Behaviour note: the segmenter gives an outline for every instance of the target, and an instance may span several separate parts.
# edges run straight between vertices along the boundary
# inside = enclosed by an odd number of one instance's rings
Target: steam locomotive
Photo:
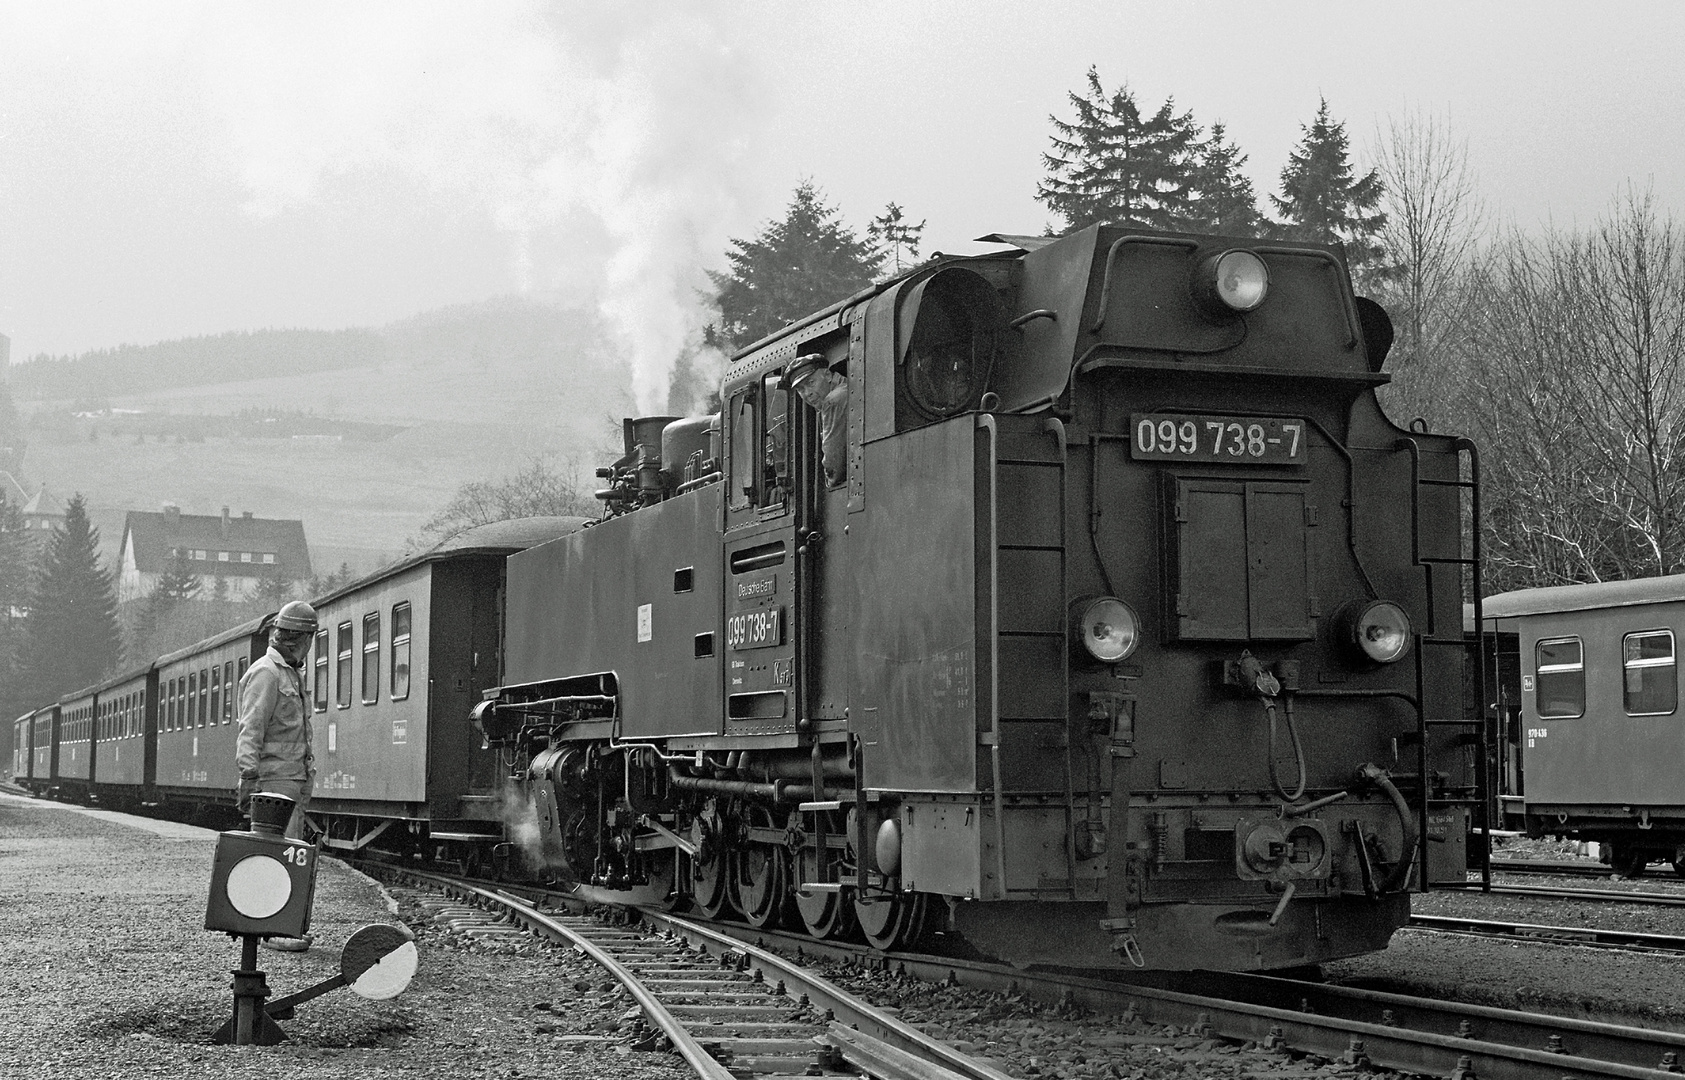
[[[1463,537],[1478,509],[1475,448],[1461,439],[1393,426],[1375,400],[1393,331],[1381,307],[1356,295],[1338,248],[1097,226],[1059,239],[991,236],[1008,250],[974,258],[944,258],[801,319],[731,358],[715,417],[628,419],[622,457],[600,473],[605,519],[507,557],[500,685],[485,690],[472,718],[510,778],[515,828],[534,866],[617,898],[686,901],[704,914],[902,948],[938,928],[1006,961],[1105,967],[1262,969],[1304,965],[1381,948],[1408,916],[1410,890],[1464,877],[1466,830],[1487,799],[1485,725],[1467,703],[1485,700],[1463,633],[1462,597],[1479,589]],[[812,406],[790,386],[796,369],[828,371],[834,391]]]

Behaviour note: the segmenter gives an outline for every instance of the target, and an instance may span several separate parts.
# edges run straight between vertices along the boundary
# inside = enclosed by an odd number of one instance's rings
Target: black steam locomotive
[[[624,456],[604,471],[605,521],[508,557],[502,678],[473,716],[514,775],[531,861],[613,896],[657,900],[678,894],[702,912],[899,947],[936,928],[957,932],[983,953],[1022,963],[1247,969],[1303,965],[1383,947],[1408,914],[1410,889],[1464,876],[1464,830],[1485,797],[1483,726],[1468,702],[1462,602],[1474,568],[1461,543],[1475,496],[1473,448],[1459,439],[1395,428],[1376,405],[1392,328],[1378,305],[1356,296],[1337,248],[1096,226],[1060,239],[993,236],[1011,251],[936,262],[800,320],[731,359],[716,417],[627,420]],[[824,374],[824,396],[801,393],[797,372]]]

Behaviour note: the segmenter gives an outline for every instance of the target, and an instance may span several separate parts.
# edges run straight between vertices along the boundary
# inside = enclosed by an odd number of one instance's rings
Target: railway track
[[[1666,954],[1685,954],[1685,937],[1582,927],[1569,927],[1453,917],[1412,915],[1408,928],[1428,932],[1526,941],[1544,944],[1556,944]]]
[[[932,1040],[778,955],[830,959],[883,968],[920,978],[1069,1004],[1288,1054],[1311,1054],[1339,1062],[1463,1080],[1660,1079],[1678,1076],[1685,1057],[1685,1034],[1257,975],[1207,972],[1160,974],[1136,981],[1063,972],[1025,971],[979,961],[923,954],[884,953],[868,947],[734,924],[702,924],[667,912],[639,909],[638,916],[656,935],[605,927],[595,920],[544,914],[539,908],[570,903],[568,896],[536,889],[491,888],[405,870],[399,873],[503,909],[514,922],[581,948],[565,929],[606,953],[618,949],[629,956],[628,977],[643,980],[656,1005],[671,1000],[672,1031],[658,1019],[660,1012],[638,998],[652,1024],[704,1077],[722,1077],[712,1051],[731,1061],[730,1076],[844,1065],[879,1076],[1000,1078],[1004,1074]],[[1662,948],[1661,935],[1609,934],[1604,947]],[[771,1009],[748,1023],[789,1024],[787,1029],[746,1031],[732,1008]],[[1443,920],[1470,934],[1480,929],[1478,920]],[[1575,928],[1538,927],[1566,935],[1600,934]]]
[[[1637,891],[1572,887],[1515,885],[1492,885],[1488,891],[1491,895],[1562,899],[1592,902],[1642,904],[1654,906],[1685,906],[1685,893]],[[1436,889],[1476,892],[1482,891],[1478,885],[1472,883],[1467,886],[1436,886]]]
[[[437,918],[454,921],[470,933],[496,934],[517,927],[585,953],[626,990],[658,1038],[666,1041],[703,1080],[726,1080],[762,1075],[859,1077],[863,1072],[888,1080],[1011,1080],[1003,1073],[915,1030],[799,965],[684,919],[650,912],[640,913],[643,921],[658,932],[606,925],[596,917],[542,910],[532,890],[492,889],[447,876],[387,868],[388,872],[434,888],[456,899],[432,903]]]

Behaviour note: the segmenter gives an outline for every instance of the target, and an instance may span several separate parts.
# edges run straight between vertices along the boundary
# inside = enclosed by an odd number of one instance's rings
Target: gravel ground
[[[1481,1004],[1545,1012],[1667,1030],[1685,1031],[1685,964],[1677,957],[1569,946],[1487,940],[1402,930],[1385,952],[1325,966],[1329,981]],[[1438,891],[1413,898],[1416,913],[1676,935],[1685,935],[1685,907],[1668,907]],[[1497,884],[1685,894],[1685,883],[1660,863],[1640,878],[1592,880],[1504,873],[1494,878]],[[1574,842],[1519,838],[1504,843],[1494,856],[1548,859],[1583,858]]]
[[[8,946],[0,976],[0,1077],[175,1078],[402,1077],[582,1077],[636,1080],[689,1076],[680,1058],[631,1050],[631,1030],[582,1038],[569,1034],[619,1005],[584,977],[593,970],[583,958],[529,944],[478,945],[432,933],[422,934],[420,971],[405,994],[388,1002],[368,1002],[343,989],[299,1007],[298,1018],[283,1024],[290,1041],[272,1048],[212,1046],[208,1036],[231,1012],[230,970],[239,961],[236,943],[202,929],[214,833],[179,826],[124,823],[137,820],[0,795],[0,937]],[[306,954],[259,953],[273,993],[290,993],[337,973],[338,947],[362,924],[394,921],[386,896],[374,882],[330,859],[321,863],[312,926],[317,946]]]

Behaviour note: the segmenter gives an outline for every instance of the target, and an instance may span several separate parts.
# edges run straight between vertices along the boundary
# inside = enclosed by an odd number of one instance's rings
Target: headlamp
[[[1342,615],[1342,637],[1365,658],[1377,663],[1392,663],[1402,658],[1409,650],[1413,634],[1410,620],[1401,606],[1389,601],[1376,600],[1351,604]]]
[[[1196,271],[1194,290],[1201,302],[1218,314],[1252,312],[1263,303],[1268,293],[1269,277],[1267,266],[1255,252],[1241,249],[1232,249],[1201,260]]]
[[[1128,657],[1136,648],[1140,639],[1140,620],[1132,608],[1122,600],[1112,597],[1092,597],[1078,601],[1073,607],[1075,636],[1079,638],[1088,655],[1103,663],[1116,663]]]

